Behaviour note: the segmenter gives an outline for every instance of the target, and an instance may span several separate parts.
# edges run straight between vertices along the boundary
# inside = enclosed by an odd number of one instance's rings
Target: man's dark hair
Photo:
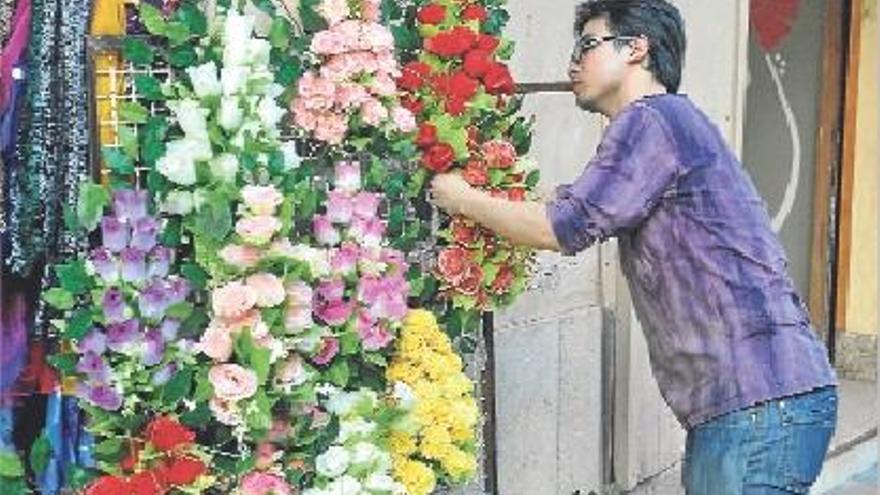
[[[686,38],[683,21],[677,8],[665,0],[589,0],[580,4],[576,9],[574,29],[576,37],[581,35],[584,25],[592,19],[601,18],[605,19],[611,34],[618,36],[644,36],[649,44],[649,59],[647,68],[666,89],[668,93],[676,93],[680,85],[682,68],[686,49]]]

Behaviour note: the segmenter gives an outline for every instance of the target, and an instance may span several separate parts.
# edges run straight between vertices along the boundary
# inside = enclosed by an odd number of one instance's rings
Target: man
[[[662,394],[688,433],[683,481],[689,495],[807,493],[819,472],[836,423],[837,405],[836,378],[788,274],[783,250],[770,227],[764,203],[716,127],[685,96],[677,94],[686,45],[683,24],[677,9],[664,0],[589,0],[576,10],[575,43],[569,73],[578,107],[611,118],[596,154],[573,185],[561,187],[550,202],[509,202],[476,190],[455,174],[438,175],[432,182],[433,202],[451,213],[465,215],[519,244],[572,254],[612,236],[618,237],[621,264],[648,341],[653,372]]]

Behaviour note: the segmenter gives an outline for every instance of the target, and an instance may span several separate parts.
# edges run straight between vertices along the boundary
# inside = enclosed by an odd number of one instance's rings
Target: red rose
[[[521,187],[516,187],[508,189],[508,199],[512,201],[520,202],[525,201],[526,197],[526,190]]]
[[[488,93],[496,95],[501,94],[512,94],[515,90],[515,84],[507,66],[500,63],[492,63],[487,69],[483,77],[484,84]]]
[[[464,9],[461,14],[462,19],[467,20],[471,20],[475,21],[482,22],[486,20],[488,16],[486,9],[479,5],[475,4],[471,4]]]
[[[400,100],[401,101],[401,105],[415,115],[419,115],[422,111],[424,107],[423,103],[419,99],[408,96],[402,96]]]
[[[479,84],[477,80],[470,77],[463,71],[457,71],[450,77],[449,88],[449,93],[453,96],[457,97],[461,99],[468,100],[474,96],[478,90]]]
[[[515,274],[510,266],[506,265],[500,266],[500,268],[491,286],[493,292],[500,294],[507,292],[513,284]]]
[[[433,124],[425,122],[420,125],[418,134],[416,140],[416,144],[421,148],[427,148],[433,145],[437,142],[437,129]]]
[[[453,164],[454,156],[454,150],[449,144],[440,142],[430,147],[423,155],[423,163],[425,167],[434,172],[439,173],[443,173],[450,169]]]
[[[416,91],[422,87],[427,79],[431,72],[431,68],[427,64],[420,62],[414,61],[405,65],[401,70],[401,77],[397,80],[398,86],[408,91]]]
[[[468,251],[460,247],[451,247],[443,250],[438,254],[437,263],[437,270],[443,279],[453,285],[457,286],[465,274],[468,263]]]
[[[509,141],[501,140],[495,140],[482,143],[481,150],[483,155],[489,168],[507,169],[514,165],[517,159],[516,149]]]
[[[129,485],[125,480],[114,476],[106,475],[93,481],[87,488],[84,495],[125,495],[129,494]]]
[[[166,490],[156,473],[149,471],[145,471],[136,474],[130,477],[128,481],[131,495],[159,495],[164,494]]]
[[[207,469],[205,465],[201,460],[187,457],[180,457],[172,459],[166,466],[164,472],[165,479],[168,484],[175,485],[188,485],[194,483]]]
[[[171,418],[165,417],[159,417],[150,423],[147,428],[146,433],[147,439],[157,450],[165,452],[175,449],[177,447],[193,443],[195,439],[195,433]]]
[[[475,242],[477,238],[478,232],[474,226],[468,224],[468,222],[460,217],[456,217],[451,222],[450,227],[454,241],[457,243],[467,246]]]
[[[484,273],[481,266],[474,263],[469,263],[461,280],[457,287],[461,293],[472,296],[477,294],[482,285]]]
[[[463,66],[464,71],[470,76],[474,78],[481,78],[486,72],[492,64],[490,51],[476,49],[468,52],[465,56]]]
[[[462,173],[462,178],[472,186],[482,186],[487,184],[489,180],[487,170],[484,164],[478,161],[469,161]]]
[[[450,76],[446,74],[436,74],[431,79],[431,85],[436,93],[440,95],[448,95],[450,91]]]
[[[445,110],[450,114],[454,116],[458,116],[464,113],[466,109],[467,100],[458,96],[454,96],[447,100],[445,106]]]
[[[424,48],[428,51],[442,57],[449,58],[462,55],[475,46],[479,39],[478,34],[466,27],[459,26],[447,31],[441,32],[430,38],[425,39],[424,44]]]
[[[444,6],[437,4],[429,4],[418,10],[417,17],[420,23],[432,25],[440,24],[446,18],[446,9]]]
[[[477,42],[477,48],[484,51],[491,53],[498,47],[500,43],[500,39],[495,36],[487,34],[479,34]]]

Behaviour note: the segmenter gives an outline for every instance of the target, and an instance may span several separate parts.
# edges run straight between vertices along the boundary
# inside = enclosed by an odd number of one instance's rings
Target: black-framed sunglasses
[[[580,62],[584,54],[596,48],[605,42],[617,40],[627,40],[631,41],[640,38],[637,36],[627,36],[611,35],[599,37],[585,35],[578,38],[575,42],[571,55],[571,60],[574,64]]]

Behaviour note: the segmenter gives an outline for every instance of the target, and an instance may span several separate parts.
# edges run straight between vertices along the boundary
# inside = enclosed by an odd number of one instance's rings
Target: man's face
[[[608,102],[613,100],[620,88],[627,65],[627,50],[615,47],[615,40],[603,40],[611,35],[605,20],[601,17],[587,21],[582,30],[580,44],[582,51],[575,47],[570,64],[568,73],[572,83],[577,105],[584,110],[607,114]],[[578,59],[578,51],[582,52]]]

